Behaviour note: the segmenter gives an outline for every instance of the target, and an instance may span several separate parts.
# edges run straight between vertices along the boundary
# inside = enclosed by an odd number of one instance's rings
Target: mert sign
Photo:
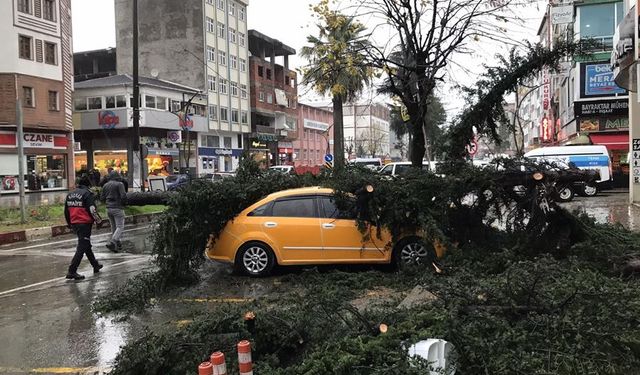
[[[573,21],[573,5],[566,6],[561,6],[551,7],[550,15],[551,19],[551,23],[552,25],[572,23]]]
[[[581,92],[581,97],[608,96],[612,96],[616,94],[626,94],[626,90],[617,86],[614,80],[614,74],[609,63],[601,63],[591,64],[587,63],[582,65],[581,72],[582,83]]]

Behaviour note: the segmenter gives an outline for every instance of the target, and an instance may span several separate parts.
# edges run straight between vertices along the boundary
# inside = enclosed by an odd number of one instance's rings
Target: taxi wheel
[[[266,244],[258,242],[249,242],[241,247],[236,255],[235,268],[239,271],[247,275],[254,277],[262,277],[270,274],[275,264],[275,257],[272,250]]]
[[[415,237],[411,237],[402,240],[395,246],[393,254],[393,260],[396,266],[401,269],[408,266],[421,265],[429,265],[437,258],[433,246],[424,242],[421,238]]]

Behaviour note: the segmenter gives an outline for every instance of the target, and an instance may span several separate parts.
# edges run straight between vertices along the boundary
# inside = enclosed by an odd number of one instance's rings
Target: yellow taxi
[[[233,264],[237,270],[251,276],[264,276],[269,274],[275,265],[366,264],[386,264],[394,262],[404,264],[428,262],[442,256],[444,249],[440,246],[429,246],[417,235],[407,235],[392,246],[390,233],[384,229],[378,239],[376,226],[371,225],[368,230],[370,235],[364,235],[358,228],[353,214],[338,210],[334,202],[332,189],[316,187],[309,187],[282,191],[269,195],[241,212],[235,219],[229,222],[217,239],[211,236],[206,249],[206,256],[211,260]]]

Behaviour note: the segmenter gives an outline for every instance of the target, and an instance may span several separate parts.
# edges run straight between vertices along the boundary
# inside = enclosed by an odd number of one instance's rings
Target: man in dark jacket
[[[121,239],[124,229],[124,223],[125,219],[124,210],[124,206],[126,203],[126,194],[124,186],[117,172],[111,171],[108,177],[109,179],[102,188],[101,196],[101,200],[106,202],[108,216],[111,227],[112,237],[110,242],[106,245],[109,250],[116,253],[122,250]]]
[[[105,176],[100,180],[99,185],[100,187],[104,187],[104,185],[112,179],[115,178],[119,181],[123,183],[125,192],[128,192],[128,183],[126,179],[121,175],[114,171],[114,169],[112,168],[108,168],[108,172],[106,176]],[[115,174],[111,173],[115,172]]]
[[[89,189],[91,182],[87,175],[83,175],[76,181],[76,189],[69,193],[66,198],[64,208],[65,218],[68,226],[76,233],[78,240],[76,252],[68,269],[67,279],[81,280],[85,277],[76,272],[85,253],[87,258],[93,267],[94,273],[98,273],[103,266],[99,264],[94,255],[90,239],[93,222],[101,223],[101,219],[97,212],[93,194]]]

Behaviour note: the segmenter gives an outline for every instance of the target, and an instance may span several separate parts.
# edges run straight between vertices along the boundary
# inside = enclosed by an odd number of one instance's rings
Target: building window
[[[232,149],[232,138],[230,137],[224,137],[224,148],[230,149],[231,147]]]
[[[219,60],[219,64],[225,66],[226,66],[227,62],[226,56],[226,52],[224,51],[220,51],[220,50],[218,51],[219,57],[218,55]]]
[[[262,92],[259,92],[259,96],[258,99],[260,102],[264,102],[265,100],[265,96],[264,92],[260,91]]]
[[[264,68],[262,66],[258,66],[258,75],[259,77],[263,77],[264,75]]]
[[[168,108],[167,106],[168,98],[159,96],[157,97],[155,97],[156,101],[156,109],[165,110],[169,109]]]
[[[245,45],[245,34],[240,32],[238,32],[238,41],[239,45],[244,47]]]
[[[229,15],[234,16],[235,16],[236,10],[236,4],[232,1],[230,1],[228,7],[228,9]]]
[[[245,84],[241,84],[240,87],[240,92],[241,98],[246,99],[248,96],[247,89],[247,85]]]
[[[206,21],[207,31],[213,33],[215,33],[215,24],[213,19],[208,17],[206,17]]]
[[[584,5],[579,7],[580,23],[580,35],[581,39],[592,38],[605,44],[605,46],[612,47],[613,43],[613,36],[618,25],[622,20],[623,16],[623,2],[611,3],[589,5]]]
[[[22,97],[24,107],[35,107],[34,98],[34,92],[32,87],[23,86],[23,99]]]
[[[218,37],[223,38],[225,38],[225,24],[221,22],[218,22]]]
[[[126,107],[126,99],[124,95],[119,95],[115,96],[106,96],[105,99],[105,108],[122,108]],[[85,102],[85,106],[86,108],[86,104]]]
[[[18,11],[23,13],[27,13],[31,14],[32,13],[31,8],[31,0],[18,0]]]
[[[246,72],[246,60],[241,58],[239,59],[240,71],[242,72]]]
[[[236,96],[238,96],[238,84],[239,83],[231,81],[233,82],[230,82],[231,95]]]
[[[75,98],[74,101],[74,109],[77,111],[83,110],[87,110],[87,102],[86,98]]]
[[[88,105],[88,109],[102,109],[102,97],[90,97],[87,99]]]
[[[209,119],[212,120],[217,120],[217,106],[213,105],[209,105]]]
[[[241,123],[244,124],[248,124],[248,112],[246,111],[242,111],[241,114]]]
[[[33,38],[21,35],[19,37],[19,57],[23,59],[33,60],[32,59],[32,39]]]
[[[229,41],[232,43],[236,43],[236,33],[235,29],[234,29],[230,27],[228,31]]]
[[[239,121],[239,115],[238,110],[232,110],[231,113],[231,119],[233,123],[238,123]]]
[[[237,57],[233,55],[230,55],[230,65],[232,69],[237,69]]]
[[[228,109],[225,107],[220,107],[220,120],[223,121],[228,121]]]
[[[238,12],[239,14],[239,19],[243,21],[245,20],[245,13],[246,11],[244,6],[240,5],[239,6]]]
[[[213,0],[207,0],[205,1],[209,4],[213,4]]]
[[[51,111],[57,111],[59,110],[58,101],[58,92],[56,91],[48,91],[48,109]]]
[[[156,103],[155,98],[156,97],[152,96],[145,95],[145,108],[156,108]]]
[[[217,5],[218,9],[224,10],[224,8],[225,0],[217,0]]]
[[[207,57],[208,61],[215,62],[215,48],[210,46],[207,46]]]
[[[266,79],[271,80],[272,76],[272,74],[270,73],[272,73],[271,69],[267,68],[266,71]]]
[[[219,81],[219,92],[222,94],[227,94],[227,80],[221,78]]]
[[[216,92],[216,77],[212,76],[213,75],[208,75],[208,88],[210,92]]]
[[[43,3],[43,18],[49,21],[55,22],[56,21],[55,16],[55,0],[44,0]]]
[[[272,104],[273,102],[273,94],[271,93],[267,93],[267,103],[268,103]]]
[[[237,134],[237,147],[238,149],[242,149],[242,134]]]
[[[219,137],[217,136],[207,135],[206,138],[206,140],[203,145],[204,146],[206,147],[219,148]]]
[[[56,44],[47,42],[44,43],[45,47],[45,63],[53,65],[56,65]]]

